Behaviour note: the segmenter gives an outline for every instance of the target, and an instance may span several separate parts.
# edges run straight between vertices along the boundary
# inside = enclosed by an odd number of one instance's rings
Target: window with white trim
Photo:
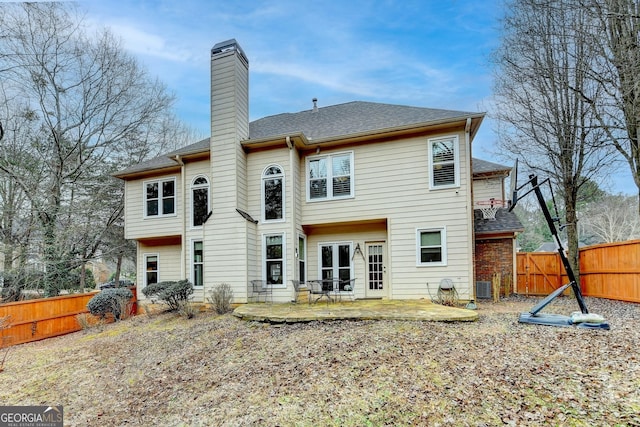
[[[298,263],[298,278],[301,283],[306,283],[306,236],[300,234],[298,237],[298,249],[297,253]]]
[[[432,139],[429,140],[430,185],[432,189],[455,187],[459,186],[459,144],[457,135],[451,137]]]
[[[192,257],[192,282],[195,287],[202,287],[204,282],[203,244],[203,240],[193,240],[192,249],[193,250]]]
[[[338,153],[321,156],[315,156],[307,158],[307,200],[327,200],[354,197],[354,156],[352,151],[346,153]]]
[[[210,211],[209,198],[209,183],[206,177],[202,176],[198,176],[193,180],[191,188],[192,190],[192,225],[195,227],[199,227],[203,225]]]
[[[153,181],[147,181],[144,183],[145,191],[145,201],[144,205],[145,209],[145,217],[158,217],[175,214],[176,196],[176,181],[174,177],[170,179]]]
[[[271,165],[264,170],[262,177],[262,206],[263,220],[266,221],[283,220],[284,216],[284,176],[283,169],[277,165]]]
[[[428,229],[417,229],[417,264],[421,266],[439,266],[446,265],[447,261],[446,250],[446,232],[445,228],[432,228]]]
[[[159,278],[159,254],[145,254],[144,257],[145,275],[144,277],[145,281],[144,285],[147,286],[153,283],[157,283]]]
[[[263,276],[265,278],[268,285],[277,286],[285,286],[285,251],[284,234],[272,234],[270,235],[265,235],[263,241]]]

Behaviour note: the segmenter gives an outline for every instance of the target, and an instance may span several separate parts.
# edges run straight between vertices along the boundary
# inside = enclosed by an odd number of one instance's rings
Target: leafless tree
[[[636,0],[580,0],[577,5],[591,17],[591,25],[583,28],[584,36],[597,52],[598,60],[594,67],[590,70],[589,77],[600,89],[604,96],[597,98],[576,88],[585,101],[591,103],[596,113],[596,117],[608,140],[628,165],[638,192],[638,211],[640,215],[640,3]]]
[[[512,0],[506,6],[501,43],[494,56],[496,66],[495,83],[495,107],[492,115],[500,121],[500,139],[498,143],[500,149],[520,159],[531,171],[535,171],[543,178],[548,177],[562,198],[563,223],[566,227],[570,262],[578,273],[578,241],[576,207],[579,188],[589,180],[594,180],[607,164],[610,153],[605,149],[603,131],[594,125],[595,119],[592,107],[578,91],[585,93],[592,99],[598,100],[603,89],[589,80],[586,70],[590,70],[595,60],[595,53],[581,29],[592,24],[590,15],[576,6],[574,0]]]
[[[6,138],[1,142],[0,171],[22,191],[35,215],[46,269],[46,283],[51,285],[48,294],[55,294],[69,271],[81,265],[97,253],[110,226],[117,223],[122,214],[122,183],[110,177],[111,173],[132,163],[157,154],[160,131],[174,118],[170,110],[174,98],[157,79],[151,78],[135,59],[122,49],[118,40],[107,30],[90,35],[84,27],[82,16],[72,3],[6,3],[0,5],[0,26],[3,32],[0,41],[0,71],[5,91],[4,101],[16,117],[30,117],[30,137],[16,142],[29,154],[29,167],[38,172],[33,175],[5,149]],[[14,103],[19,98],[22,105]]]
[[[584,209],[580,211],[580,231],[582,235],[589,237],[597,243],[606,243],[617,242],[640,238],[640,219],[635,210],[636,201],[634,197],[619,195],[608,195],[599,200],[588,203]]]

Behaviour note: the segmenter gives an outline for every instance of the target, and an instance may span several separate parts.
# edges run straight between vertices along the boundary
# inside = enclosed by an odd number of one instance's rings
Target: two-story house
[[[222,282],[231,285],[235,302],[246,302],[250,294],[249,282],[254,279],[266,280],[276,302],[292,301],[294,292],[291,280],[330,278],[355,279],[355,298],[428,299],[427,283],[436,287],[442,278],[452,279],[462,299],[474,299],[474,214],[471,145],[485,114],[364,102],[318,107],[315,98],[311,110],[266,117],[249,123],[249,61],[235,39],[216,44],[211,53],[211,138],[128,168],[115,175],[125,181],[125,238],[136,240],[138,248],[138,289],[157,281],[188,279],[195,285],[195,301],[205,301],[209,291]],[[503,200],[504,169],[497,165],[493,164],[494,180],[486,194]]]

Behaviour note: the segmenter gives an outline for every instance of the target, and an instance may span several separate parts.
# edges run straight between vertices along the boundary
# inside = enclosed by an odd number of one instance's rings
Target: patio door
[[[341,281],[347,281],[353,278],[353,268],[351,255],[352,253],[352,243],[347,242],[341,243],[324,243],[320,244],[320,279],[327,280],[332,279],[337,280],[334,287],[336,292],[343,291],[340,287],[337,278]]]
[[[386,242],[366,242],[366,265],[367,269],[366,290],[366,298],[379,298],[387,296],[386,281],[386,268],[385,264],[386,260]]]

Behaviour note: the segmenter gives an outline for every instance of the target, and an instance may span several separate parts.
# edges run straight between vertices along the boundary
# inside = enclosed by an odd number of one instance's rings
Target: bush
[[[188,302],[189,298],[193,293],[193,284],[187,280],[181,280],[179,281],[166,281],[150,284],[142,290],[143,294],[148,298],[155,297],[168,305],[170,311],[175,311],[179,310],[183,302]]]
[[[129,314],[127,309],[129,302],[133,296],[131,290],[124,288],[116,288],[114,289],[106,289],[97,294],[88,302],[87,307],[91,314],[103,318],[108,314],[112,314],[116,320],[126,317]]]
[[[231,289],[230,285],[226,283],[222,283],[215,288],[210,291],[210,297],[207,298],[212,305],[215,311],[219,314],[223,314],[231,311],[231,302],[233,298],[233,292]]]

